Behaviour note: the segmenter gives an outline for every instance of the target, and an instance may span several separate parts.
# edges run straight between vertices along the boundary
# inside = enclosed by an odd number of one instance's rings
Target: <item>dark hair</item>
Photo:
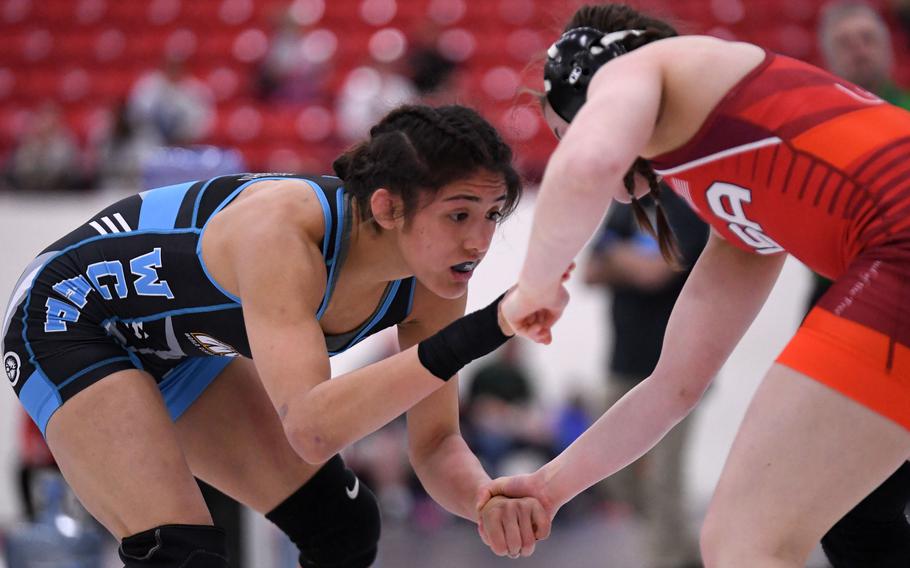
[[[494,127],[474,110],[460,105],[433,107],[422,105],[404,105],[392,111],[370,130],[370,138],[349,149],[334,161],[333,169],[344,182],[346,191],[356,200],[362,221],[371,219],[370,198],[375,189],[384,188],[403,199],[405,219],[409,219],[416,212],[419,196],[426,191],[434,195],[443,186],[482,171],[502,175],[506,186],[506,197],[502,210],[503,219],[515,209],[522,192],[522,182],[512,163],[512,150],[502,139]]]
[[[657,239],[663,258],[675,268],[679,268],[682,264],[678,244],[668,222],[660,201],[661,181],[647,160],[638,157],[624,178],[624,186],[632,197],[631,201],[635,216],[641,228]],[[580,27],[590,27],[605,33],[627,30],[643,30],[641,35],[631,34],[621,41],[628,52],[649,43],[678,35],[675,28],[663,21],[645,16],[627,5],[618,3],[611,4],[583,5],[574,14],[566,26],[565,31]],[[650,221],[644,209],[633,194],[635,173],[642,175],[647,181],[656,206],[656,230]]]

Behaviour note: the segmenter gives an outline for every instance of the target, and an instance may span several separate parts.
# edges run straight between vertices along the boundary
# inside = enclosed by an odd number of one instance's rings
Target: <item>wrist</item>
[[[570,496],[565,496],[560,489],[558,483],[558,473],[561,466],[555,461],[551,461],[543,466],[533,474],[537,479],[535,480],[540,490],[539,497],[543,506],[554,514],[572,497]]]

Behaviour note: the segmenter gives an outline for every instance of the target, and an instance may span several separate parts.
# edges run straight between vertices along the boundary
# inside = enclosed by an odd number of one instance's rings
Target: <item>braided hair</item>
[[[522,193],[521,180],[512,163],[512,150],[502,139],[494,127],[472,109],[459,105],[432,107],[424,105],[404,105],[392,111],[370,129],[370,138],[349,149],[334,161],[333,170],[345,183],[345,189],[356,200],[362,221],[371,220],[370,197],[377,188],[384,188],[403,199],[405,220],[409,220],[417,210],[420,196],[426,193],[434,195],[444,186],[482,171],[501,175],[506,186],[506,197],[502,210],[502,219],[513,212]]]
[[[626,189],[631,197],[631,204],[639,226],[658,241],[662,256],[673,268],[679,268],[682,263],[678,244],[660,202],[661,184],[659,176],[655,173],[648,160],[638,157],[622,180]],[[580,27],[590,27],[605,33],[627,30],[642,30],[642,34],[631,34],[621,40],[626,50],[630,51],[654,41],[677,36],[678,32],[666,22],[645,16],[625,4],[611,3],[612,4],[583,5],[575,12],[564,31]],[[643,207],[634,196],[635,178],[636,173],[642,176],[648,183],[656,208],[656,230]]]

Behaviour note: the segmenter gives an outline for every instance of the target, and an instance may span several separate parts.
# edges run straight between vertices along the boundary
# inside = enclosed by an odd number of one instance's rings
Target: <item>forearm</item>
[[[570,446],[541,470],[549,500],[558,508],[582,491],[632,463],[648,451],[674,426],[690,412],[698,398],[691,393],[680,393],[678,388],[670,381],[648,378],[640,383],[616,403]]]
[[[320,383],[308,391],[300,393],[291,403],[289,412],[285,418],[286,429],[292,431],[291,440],[297,442],[297,450],[304,458],[318,461],[323,457],[329,457],[354,442],[361,439],[390,422],[446,383],[433,375],[422,366],[417,356],[417,348],[413,347],[381,361]]]
[[[451,513],[472,521],[477,521],[476,501],[479,488],[491,480],[460,434],[449,434],[428,452],[412,452],[411,461],[417,475],[426,491],[434,500]]]
[[[668,325],[660,358],[653,374],[622,398],[581,437],[541,472],[553,490],[553,502],[560,504],[592,484],[624,467],[648,451],[679,421],[690,412],[752,322],[769,294],[784,261],[783,257],[762,257],[737,250],[715,238],[697,263],[675,306]]]

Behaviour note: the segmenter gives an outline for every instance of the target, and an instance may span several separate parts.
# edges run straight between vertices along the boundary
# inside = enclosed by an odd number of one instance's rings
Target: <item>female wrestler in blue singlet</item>
[[[335,454],[407,410],[411,461],[429,493],[452,513],[483,522],[487,540],[498,554],[528,554],[549,523],[535,500],[501,500],[478,515],[473,505],[480,486],[489,479],[458,433],[456,384],[432,377],[423,359],[447,362],[446,351],[408,349],[463,314],[468,280],[487,250],[498,221],[512,210],[522,191],[509,148],[480,116],[465,107],[407,106],[392,112],[372,129],[370,139],[346,152],[333,164],[339,177],[262,174],[234,175],[153,190],[117,202],[44,251],[22,275],[5,314],[3,351],[7,374],[19,398],[44,433],[64,475],[89,511],[122,541],[121,556],[127,566],[223,567],[223,538],[212,522],[192,476],[197,476],[270,518],[299,545],[302,566],[368,566],[375,556],[380,524],[374,498]],[[396,324],[403,353],[330,381],[329,357],[379,330]]]

